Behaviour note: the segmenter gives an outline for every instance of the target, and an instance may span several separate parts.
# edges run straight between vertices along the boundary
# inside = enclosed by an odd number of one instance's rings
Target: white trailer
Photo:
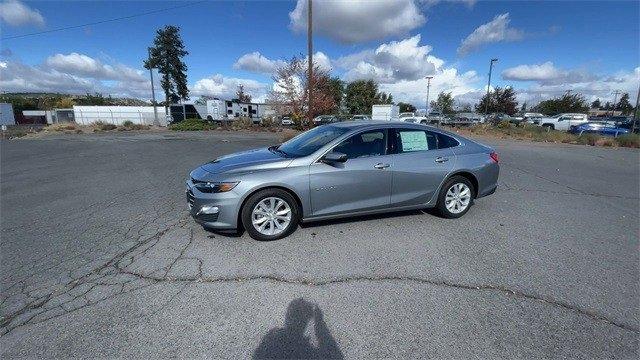
[[[126,121],[130,121],[136,124],[140,124],[153,125],[155,116],[153,106],[80,106],[74,105],[72,111],[73,116],[68,120],[73,121],[75,117],[75,122],[82,125],[88,125],[100,121],[116,125],[120,125]],[[166,126],[166,114],[164,106],[156,106],[157,116],[161,126]],[[63,122],[64,120],[60,118],[60,114],[58,112],[57,117],[58,122]]]
[[[372,115],[371,119],[375,121],[397,121],[399,118],[399,106],[395,105],[372,105]]]

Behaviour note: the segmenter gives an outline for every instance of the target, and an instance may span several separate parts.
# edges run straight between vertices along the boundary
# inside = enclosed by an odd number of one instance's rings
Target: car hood
[[[212,174],[245,172],[286,167],[291,163],[292,159],[286,158],[277,153],[271,151],[267,148],[250,150],[223,156],[201,166],[200,169]]]

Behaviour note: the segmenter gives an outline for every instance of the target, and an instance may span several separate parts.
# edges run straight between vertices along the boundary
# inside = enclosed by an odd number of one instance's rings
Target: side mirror
[[[332,151],[328,153],[322,158],[322,162],[329,163],[342,163],[347,161],[347,155],[343,153]]]

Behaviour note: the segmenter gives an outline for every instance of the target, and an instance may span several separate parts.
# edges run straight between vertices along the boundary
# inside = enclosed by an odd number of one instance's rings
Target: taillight
[[[497,152],[493,151],[495,152],[491,152],[490,155],[491,159],[497,163],[499,162],[499,157],[497,153]]]

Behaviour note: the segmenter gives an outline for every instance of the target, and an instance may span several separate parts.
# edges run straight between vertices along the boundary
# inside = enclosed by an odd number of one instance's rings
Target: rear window
[[[438,148],[441,149],[455,147],[459,145],[459,142],[455,139],[449,136],[442,134],[438,133],[437,135],[438,141]]]

